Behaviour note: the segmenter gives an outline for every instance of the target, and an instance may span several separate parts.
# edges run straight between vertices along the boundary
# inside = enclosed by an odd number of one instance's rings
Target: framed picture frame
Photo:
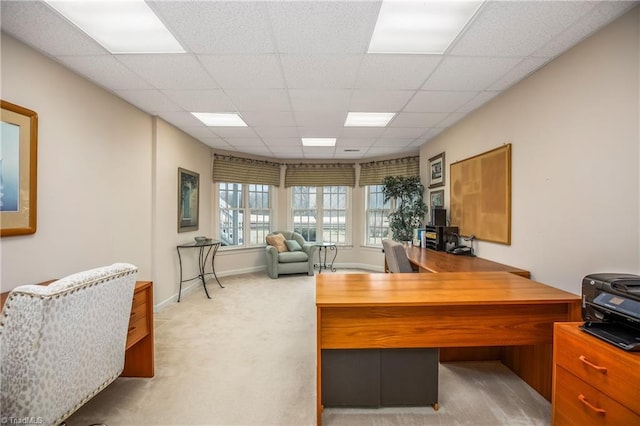
[[[178,232],[184,232],[199,230],[199,174],[182,168],[178,168]]]
[[[443,152],[429,159],[429,171],[430,181],[429,188],[441,187],[445,185],[445,153]]]
[[[444,206],[444,189],[440,190],[430,191],[430,205],[431,209],[438,208],[443,208]]]
[[[34,234],[36,230],[37,220],[37,143],[38,117],[37,113],[29,109],[1,100],[0,143],[0,237]]]

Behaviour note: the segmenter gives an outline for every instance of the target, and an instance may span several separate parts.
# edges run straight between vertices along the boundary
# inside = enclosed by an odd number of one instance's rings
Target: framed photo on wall
[[[199,174],[182,168],[178,168],[178,232],[185,232],[198,230],[199,226]]]
[[[0,237],[31,234],[36,233],[37,181],[37,142],[38,116],[36,112],[2,100],[1,104],[0,139],[0,220],[1,226]]]
[[[429,159],[429,165],[430,181],[429,188],[433,188],[443,186],[445,185],[445,153],[443,152]]]
[[[443,208],[444,206],[444,190],[437,190],[435,191],[431,191],[430,194],[430,205],[431,209],[438,208]]]

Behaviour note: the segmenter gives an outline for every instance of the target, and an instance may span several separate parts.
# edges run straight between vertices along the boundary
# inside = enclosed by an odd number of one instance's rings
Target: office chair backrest
[[[388,268],[391,273],[410,273],[414,272],[413,268],[407,257],[405,249],[401,243],[388,239],[383,239],[382,242]]]

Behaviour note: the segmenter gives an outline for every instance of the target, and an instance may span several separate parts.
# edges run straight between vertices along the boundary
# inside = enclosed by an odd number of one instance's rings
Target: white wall
[[[429,158],[441,152],[446,152],[447,172],[451,163],[512,142],[512,242],[510,246],[481,242],[477,243],[478,256],[530,270],[533,279],[579,294],[582,276],[596,272],[640,273],[640,196],[639,80],[639,7],[574,48],[421,147],[421,163],[426,164]],[[445,204],[449,206],[449,182],[447,182]],[[428,182],[425,168],[421,177]]]
[[[25,236],[5,237],[0,240],[1,256],[1,290],[6,291],[17,286],[65,276],[71,273],[120,261],[130,262],[138,266],[141,279],[151,279],[151,223],[149,219],[151,208],[151,117],[11,38],[3,34],[1,57],[2,99],[36,111],[39,116],[38,143],[38,166],[37,233]]]

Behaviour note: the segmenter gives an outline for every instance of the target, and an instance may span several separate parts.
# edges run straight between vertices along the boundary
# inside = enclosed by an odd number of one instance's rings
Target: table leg
[[[180,301],[182,285],[183,281],[183,277],[182,264],[180,252],[179,248],[177,248],[178,255],[179,257],[180,275],[180,279],[179,294],[177,302],[179,303]]]
[[[225,288],[224,287],[219,280],[216,273],[215,268],[214,262],[217,251],[220,246],[219,243],[218,245],[212,246],[213,252],[211,255],[211,263],[212,273],[217,282],[221,288]],[[206,260],[205,258],[205,262],[206,264]],[[209,255],[208,253],[207,256]]]
[[[321,273],[322,269],[322,246],[318,246],[318,268],[319,274]]]
[[[211,251],[211,246],[209,246],[209,248],[205,256],[204,253],[204,246],[202,246],[201,248],[200,246],[199,261],[199,266],[200,278],[202,282],[203,287],[206,294],[207,298],[211,299],[206,286],[205,275],[205,270],[206,260],[209,255]]]

